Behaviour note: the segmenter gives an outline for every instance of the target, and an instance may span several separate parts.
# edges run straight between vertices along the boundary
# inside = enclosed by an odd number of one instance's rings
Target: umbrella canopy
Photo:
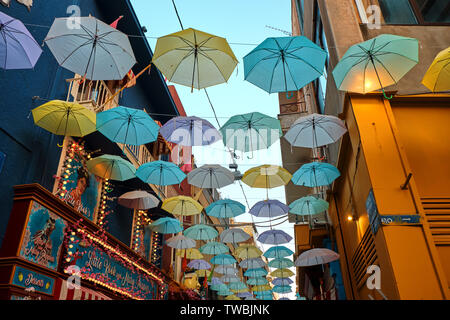
[[[256,292],[269,291],[273,288],[270,285],[266,284],[264,285],[260,285],[254,286],[252,287],[252,291],[256,293]]]
[[[211,266],[207,261],[199,259],[197,259],[189,262],[187,266],[190,268],[196,269],[199,270],[208,270],[212,267]]]
[[[268,38],[264,41],[252,51],[244,57],[244,63],[245,79],[260,88],[270,93],[279,92],[298,91],[306,85],[320,77],[323,73],[327,56],[326,52],[307,38],[303,36],[295,36],[293,37],[284,37]]]
[[[234,275],[225,275],[221,277],[220,280],[225,283],[232,283],[241,281],[241,280],[238,276]]]
[[[270,276],[275,277],[282,278],[286,278],[291,277],[295,275],[290,269],[285,269],[285,268],[283,269],[277,269],[270,273]]]
[[[173,143],[184,146],[200,146],[209,145],[221,140],[222,136],[212,124],[208,121],[194,116],[188,117],[181,116],[173,118],[161,127],[159,131],[164,138],[166,140]]]
[[[136,176],[143,181],[143,182],[160,186],[174,185],[179,184],[186,178],[186,174],[175,164],[170,162],[162,161],[158,160],[158,161],[149,162],[144,164],[139,167],[136,173]]]
[[[32,113],[35,124],[44,129],[54,134],[75,137],[82,137],[96,131],[96,113],[81,105],[74,103],[57,100],[53,100],[42,105],[32,110]]]
[[[288,234],[285,232],[281,230],[268,230],[260,234],[257,240],[262,243],[266,244],[270,244],[277,245],[287,243],[291,241],[292,237]]]
[[[266,264],[261,258],[252,258],[250,259],[246,259],[241,261],[239,264],[240,267],[246,269],[252,269],[261,268],[267,265]]]
[[[190,28],[185,30],[161,37],[157,41],[153,57],[153,62],[169,81],[193,88],[200,89],[226,82],[229,78],[237,65],[238,61],[228,44],[226,39],[197,30]]]
[[[157,232],[163,234],[169,234],[181,232],[183,229],[180,223],[177,219],[166,217],[168,218],[161,218],[154,222],[148,227],[150,227],[152,231]]]
[[[224,243],[236,243],[243,242],[249,239],[250,235],[241,229],[239,228],[233,228],[222,231],[220,235],[220,241]]]
[[[326,211],[329,207],[329,203],[322,199],[311,196],[307,196],[299,199],[293,202],[289,206],[291,213],[298,215],[312,215],[321,213]]]
[[[0,68],[9,70],[12,69],[30,69],[34,67],[42,53],[42,50],[40,46],[33,37],[22,22],[5,14],[0,11]]]
[[[277,285],[272,288],[273,292],[280,293],[288,293],[292,292],[292,290],[291,286],[287,285]]]
[[[137,62],[127,35],[93,17],[79,17],[79,28],[73,28],[71,18],[56,18],[47,36],[44,40],[52,53],[61,66],[77,74],[84,76],[90,80],[122,80],[133,66]]]
[[[253,297],[253,294],[250,292],[249,291],[245,292],[238,293],[235,295],[241,298],[246,298]],[[246,300],[248,300],[247,298]]]
[[[134,191],[128,192],[122,195],[118,199],[118,203],[123,206],[129,208],[140,210],[146,210],[157,207],[160,202],[158,198],[148,192],[144,191],[136,190],[138,191]]]
[[[189,238],[196,240],[211,240],[217,237],[218,233],[213,227],[201,224],[197,224],[197,225],[192,226],[187,229],[184,231],[184,235]]]
[[[200,248],[200,252],[204,253],[205,254],[213,255],[224,254],[229,252],[229,250],[228,246],[223,243],[219,242],[208,242]],[[217,269],[216,270],[218,273]]]
[[[226,284],[222,283],[217,283],[219,284],[215,284],[211,285],[210,289],[216,291],[221,291],[223,292],[229,290],[228,286]]]
[[[296,172],[294,174],[292,178],[292,182],[297,185],[302,186],[313,187],[326,186],[332,184],[332,182],[340,176],[339,170],[331,164],[319,162],[313,162],[304,165]]]
[[[224,290],[221,290],[217,291],[217,295],[222,296],[229,296],[234,294],[234,292],[233,292],[228,289]]]
[[[138,146],[156,141],[158,137],[159,127],[153,119],[145,112],[140,110],[120,106],[97,114],[97,130],[109,139],[114,142],[125,144]]]
[[[249,270],[245,271],[244,276],[252,278],[256,278],[261,277],[268,275],[268,271],[262,268],[256,268],[254,269],[247,269]]]
[[[235,258],[228,254],[221,254],[213,257],[210,261],[212,264],[223,265],[231,265],[237,262],[235,259]]]
[[[431,65],[423,78],[422,83],[433,92],[437,92],[450,91],[450,47],[449,47],[438,54]]]
[[[195,240],[190,239],[181,234],[180,234],[165,241],[165,244],[170,247],[177,249],[188,249],[193,248],[197,245],[196,244]]]
[[[214,269],[214,271],[220,274],[232,276],[235,275],[239,272],[239,270],[233,267],[229,266],[220,265]],[[225,281],[228,282],[230,281]]]
[[[231,290],[237,290],[248,289],[246,284],[241,281],[237,281],[239,282],[233,282],[228,285],[228,286],[230,289]]]
[[[295,266],[300,267],[304,267],[325,264],[339,259],[339,254],[331,250],[324,248],[315,248],[301,253],[295,262]]]
[[[333,71],[333,75],[338,89],[343,91],[360,93],[364,94],[370,92],[387,87],[395,84],[419,62],[419,49],[418,40],[413,38],[408,38],[395,35],[384,34],[377,37],[355,45],[351,47],[337,65]]]
[[[238,150],[244,152],[249,152],[268,148],[279,139],[282,135],[281,125],[279,120],[258,112],[251,113],[233,116],[218,130],[221,132],[225,146],[226,146],[234,150]]]
[[[280,300],[284,300],[282,301],[286,300],[290,300],[290,299],[286,297],[282,297],[282,298],[277,299]]]
[[[204,165],[201,167],[195,169],[188,174],[188,183],[192,185],[196,186],[200,188],[208,188],[215,189],[224,187],[234,183],[235,178],[233,173],[229,170],[219,165]]]
[[[244,214],[246,210],[245,206],[239,202],[233,200],[227,199],[223,199],[212,203],[205,209],[207,214],[207,215],[223,219],[228,218],[232,218]]]
[[[215,286],[223,284],[223,282],[217,277],[212,277],[210,282],[207,283],[211,286]]]
[[[294,252],[288,248],[284,246],[274,246],[270,248],[263,254],[266,258],[283,258],[292,255]]]
[[[277,200],[265,200],[257,203],[250,209],[249,213],[257,217],[267,217],[271,218],[288,214],[290,208],[286,205]]]
[[[289,268],[293,266],[294,266],[294,262],[292,260],[285,258],[279,258],[271,260],[268,264],[268,266],[272,268]]]
[[[234,252],[236,256],[240,259],[246,259],[257,258],[261,256],[262,255],[262,251],[254,245],[248,244],[243,244],[236,248]]]
[[[242,179],[243,182],[253,188],[264,188],[269,189],[287,185],[292,177],[292,175],[285,169],[279,166],[271,165],[264,165],[257,167],[253,168],[246,171]]]
[[[251,296],[247,296],[246,298],[245,296],[245,300],[257,300],[255,297]]]
[[[284,137],[293,147],[316,148],[337,142],[347,131],[346,127],[343,121],[336,117],[327,115],[314,114],[303,117],[300,117],[291,127]]]
[[[261,285],[265,285],[269,283],[269,281],[265,278],[262,277],[258,278],[250,278],[247,280],[247,284],[255,286]]]
[[[125,181],[134,178],[136,170],[134,166],[131,162],[127,161],[122,158],[118,156],[110,155],[103,155],[92,159],[87,162],[87,167],[90,172],[104,179],[107,179],[121,181]]]
[[[185,259],[203,259],[203,256],[200,251],[196,248],[188,248],[186,249],[180,249],[176,250],[176,256],[185,257],[187,258]]]
[[[295,282],[289,278],[275,278],[272,282],[273,285],[289,285]]]
[[[203,209],[203,207],[201,204],[190,197],[184,196],[177,196],[166,199],[163,203],[162,208],[174,215],[181,216],[188,216],[197,215],[201,213]]]
[[[234,295],[230,295],[225,298],[225,300],[241,300],[241,298],[240,298],[233,294]]]

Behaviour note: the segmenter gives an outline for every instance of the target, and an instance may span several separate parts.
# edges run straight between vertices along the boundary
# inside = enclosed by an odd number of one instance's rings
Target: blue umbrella
[[[197,259],[189,262],[187,266],[190,268],[192,268],[198,270],[208,270],[212,267],[211,266],[207,261],[201,259]]]
[[[192,226],[187,229],[184,231],[184,235],[189,238],[196,240],[210,240],[216,238],[218,235],[218,233],[213,227],[201,224],[197,224],[197,225]]]
[[[188,117],[183,117],[181,116],[173,118],[166,123],[159,131],[161,134],[167,141],[184,146],[202,146],[211,144],[221,140],[222,136],[214,126],[208,121],[194,116]]]
[[[165,217],[166,218],[161,218],[152,223],[149,227],[153,230],[151,231],[158,232],[164,234],[168,234],[182,232],[183,228],[178,220],[173,218]]]
[[[212,277],[210,282],[207,283],[211,286],[215,286],[223,284],[223,282],[217,277]]]
[[[240,215],[245,213],[246,209],[244,205],[239,202],[233,200],[224,199],[214,202],[205,209],[208,216],[212,216],[218,218],[232,218]]]
[[[269,38],[264,41],[252,51],[244,57],[244,65],[245,79],[260,88],[270,93],[279,92],[298,91],[306,85],[320,77],[323,73],[327,56],[326,52],[307,38],[303,36],[297,36],[295,37],[285,37]]]
[[[245,289],[247,288],[246,284],[241,281],[237,281],[239,282],[233,282],[228,285],[231,291],[232,290],[240,290]]]
[[[274,291],[272,292],[281,293],[288,293],[292,292],[292,288],[288,285],[287,286],[285,285],[278,285],[274,286],[272,290]]]
[[[186,178],[186,174],[175,164],[170,162],[162,161],[152,161],[144,164],[139,167],[136,172],[136,176],[143,181],[143,182],[160,186],[174,185],[179,184]]]
[[[291,284],[295,282],[289,278],[275,278],[272,282],[273,285],[278,286],[286,286]]]
[[[325,186],[329,185],[336,179],[340,176],[339,170],[331,164],[319,162],[313,162],[304,165],[296,172],[294,174],[292,178],[292,182],[297,185],[301,186],[314,187]]]
[[[268,264],[268,266],[272,268],[281,268],[279,269],[288,268],[294,266],[294,262],[292,260],[285,258],[278,258],[271,260]]]
[[[218,284],[211,285],[210,289],[216,291],[221,291],[223,292],[229,290],[228,286],[226,284],[222,283]]]
[[[329,209],[329,203],[322,199],[311,196],[306,196],[308,197],[303,197],[293,202],[289,205],[290,213],[298,215],[303,215],[303,216],[307,215],[311,216],[312,215],[321,213]]]
[[[292,237],[288,234],[285,232],[281,230],[269,230],[260,234],[257,240],[262,243],[267,244],[271,244],[275,245],[287,243],[291,241]]]
[[[239,272],[239,270],[231,266],[221,265],[214,269],[215,272],[220,274],[234,276]]]
[[[290,299],[286,297],[283,297],[281,298],[277,300],[290,300]]]
[[[277,200],[265,200],[257,203],[250,209],[249,213],[257,217],[268,217],[270,218],[284,215],[288,213],[289,211],[289,207],[281,202]]]
[[[294,252],[288,248],[284,246],[274,246],[270,248],[263,254],[266,258],[283,258],[292,255]]]
[[[199,249],[201,253],[206,254],[213,255],[224,254],[229,252],[229,247],[223,243],[219,242],[208,242]]]
[[[258,268],[254,269],[248,269],[244,274],[244,276],[252,278],[256,278],[261,277],[268,275],[268,271],[262,268]]]
[[[157,140],[158,136],[159,127],[153,119],[148,114],[141,110],[119,106],[119,107],[114,108],[97,114],[96,126],[98,131],[114,142],[131,145],[143,145]]]
[[[247,284],[254,286],[260,285],[264,285],[269,283],[269,282],[266,278],[262,277],[257,277],[259,278],[250,278],[247,280]]]
[[[213,264],[224,265],[229,265],[233,264],[237,262],[235,258],[228,254],[221,254],[219,255],[215,256],[209,261]]]
[[[253,294],[250,292],[242,292],[238,293],[235,295],[241,298],[248,298],[253,297]]]

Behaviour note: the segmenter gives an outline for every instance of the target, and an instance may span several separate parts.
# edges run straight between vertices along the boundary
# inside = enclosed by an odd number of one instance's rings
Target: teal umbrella
[[[257,277],[259,278],[250,278],[247,280],[247,284],[254,286],[260,285],[264,285],[269,283],[269,282],[266,278],[262,277]]]
[[[419,62],[419,45],[417,39],[387,34],[383,34],[377,37],[355,45],[351,47],[337,65],[333,71],[333,75],[337,86],[339,90],[364,94],[375,90],[382,89],[386,98],[384,88],[395,84]]]
[[[288,248],[284,246],[273,246],[267,250],[263,255],[267,258],[283,258],[292,255],[294,252]]]
[[[253,269],[248,269],[244,274],[244,276],[252,278],[256,278],[261,277],[268,275],[268,271],[263,268],[257,268]]]
[[[268,266],[272,268],[281,268],[279,269],[285,268],[289,268],[293,266],[294,266],[294,264],[292,260],[285,258],[278,258],[271,260],[268,264]]]
[[[141,145],[156,141],[158,137],[159,127],[153,119],[148,114],[141,110],[119,106],[119,107],[114,108],[97,114],[96,122],[97,130],[114,142],[131,145]]]
[[[339,170],[331,164],[319,162],[314,162],[303,165],[297,172],[295,172],[292,178],[292,182],[296,185],[302,186],[313,187],[324,186],[329,185],[336,179],[340,176]]]
[[[239,290],[246,289],[247,287],[247,285],[241,281],[237,281],[239,282],[233,282],[228,285],[228,286],[230,289],[231,290]]]
[[[238,150],[244,152],[250,152],[269,148],[274,143],[282,136],[281,124],[279,120],[258,112],[254,112],[252,113],[238,115],[231,117],[220,130],[223,137],[224,144],[228,147],[234,150]]]
[[[329,203],[322,199],[311,196],[307,196],[299,199],[293,202],[289,205],[290,213],[298,215],[309,215],[309,216],[321,213],[329,209]]]
[[[244,205],[239,202],[233,200],[227,199],[223,199],[212,203],[205,209],[208,216],[212,216],[218,218],[232,218],[240,215],[245,213],[246,209]]]
[[[107,179],[121,181],[125,181],[134,178],[135,176],[136,169],[133,164],[129,162],[118,156],[110,155],[103,155],[92,159],[87,162],[87,167],[90,172],[104,179]]]
[[[217,242],[208,242],[199,249],[201,253],[206,254],[213,255],[224,254],[229,252],[229,247],[223,243]]]
[[[292,292],[292,290],[291,286],[287,285],[276,285],[278,286],[274,286],[272,290],[277,293],[288,293]]]
[[[228,289],[224,290],[221,290],[217,291],[217,295],[222,296],[229,296],[234,294],[233,292]]]
[[[139,167],[136,172],[136,176],[143,181],[143,182],[160,186],[174,185],[179,184],[186,178],[186,174],[175,164],[170,162],[162,161],[152,161],[144,164]]]
[[[220,265],[229,265],[233,264],[237,262],[235,258],[228,254],[220,254],[215,256],[209,261],[213,264]]]
[[[260,88],[270,93],[279,92],[298,91],[309,83],[320,77],[323,73],[327,56],[326,52],[307,38],[303,36],[296,36],[292,37],[286,37],[268,38],[248,54],[244,58],[244,67],[245,79]]]
[[[185,236],[191,239],[198,240],[211,240],[217,237],[218,233],[213,227],[201,224],[197,224],[197,225],[192,226],[185,230],[184,233]]]
[[[219,284],[211,285],[210,288],[211,290],[218,291],[227,292],[225,291],[229,290],[228,286],[226,284],[223,283]]]
[[[183,228],[178,220],[173,218],[165,217],[166,218],[161,218],[152,223],[149,227],[150,227],[152,231],[157,232],[164,234],[168,234],[177,233],[183,231]]]

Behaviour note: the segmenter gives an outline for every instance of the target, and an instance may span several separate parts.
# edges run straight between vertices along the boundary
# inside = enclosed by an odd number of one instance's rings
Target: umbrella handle
[[[383,93],[384,97],[388,100],[390,100],[394,97],[393,96],[392,94],[390,97],[387,96],[383,88]]]
[[[63,145],[57,144],[57,145],[59,148],[63,148],[65,146]]]

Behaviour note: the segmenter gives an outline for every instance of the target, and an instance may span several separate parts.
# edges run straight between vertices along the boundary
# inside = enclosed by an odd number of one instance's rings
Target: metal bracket
[[[409,173],[404,184],[399,187],[403,190],[407,190],[408,188],[408,186],[412,177],[412,173]]]

